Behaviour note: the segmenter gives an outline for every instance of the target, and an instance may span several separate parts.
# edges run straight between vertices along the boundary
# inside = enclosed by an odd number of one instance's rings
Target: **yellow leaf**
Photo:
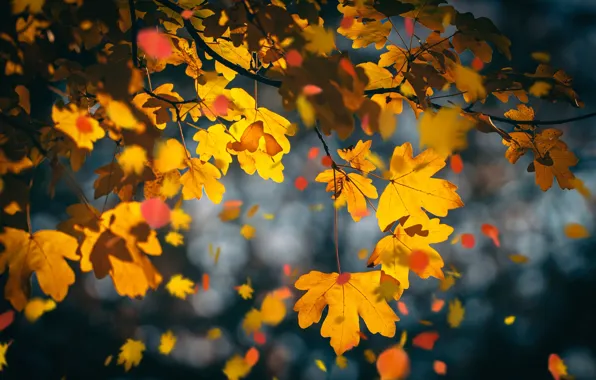
[[[337,171],[333,169],[328,169],[318,175],[314,180],[318,182],[327,183],[326,192],[333,192],[332,198],[341,204],[346,202],[348,210],[354,221],[358,222],[361,218],[367,214],[367,203],[366,198],[375,199],[379,196],[376,189],[372,182],[372,180],[356,173],[348,173]]]
[[[34,298],[29,301],[25,307],[24,312],[26,318],[29,322],[33,323],[39,319],[45,312],[53,310],[56,308],[56,303],[51,299],[45,300],[41,298]]]
[[[180,180],[181,176],[179,171],[176,170],[171,172],[165,173],[159,191],[160,196],[167,198],[172,198],[178,194],[181,185]]]
[[[143,172],[147,161],[147,157],[145,149],[137,145],[132,145],[125,148],[118,158],[118,162],[126,175],[134,173],[134,174],[141,175]]]
[[[316,365],[321,371],[326,372],[327,372],[327,369],[323,361],[319,359],[316,359],[315,362]]]
[[[13,215],[17,213],[17,212],[21,212],[23,211],[18,203],[14,201],[13,201],[6,205],[3,210],[6,214],[11,215]],[[0,190],[1,192],[1,187]]]
[[[179,229],[187,230],[190,228],[190,224],[192,220],[191,216],[186,213],[182,208],[176,208],[171,211],[170,216],[170,222],[172,226],[175,230],[181,230]]]
[[[93,143],[105,136],[105,131],[100,127],[98,121],[89,116],[87,110],[80,110],[73,104],[71,103],[61,109],[54,105],[52,109],[52,120],[54,121],[56,129],[62,131],[72,139],[78,147],[91,151],[93,148]]]
[[[465,310],[460,300],[456,298],[455,300],[449,302],[449,309],[447,317],[447,322],[451,328],[455,328],[459,327],[464,318]]]
[[[393,109],[385,108],[381,110],[379,118],[379,132],[383,140],[389,139],[394,133],[397,126],[397,118]]]
[[[514,316],[509,316],[504,319],[504,323],[507,325],[512,325],[515,321],[516,317]]]
[[[528,262],[529,260],[526,256],[519,254],[511,254],[507,257],[509,257],[509,259],[515,263],[519,264],[523,264]]]
[[[552,87],[552,85],[546,82],[542,81],[537,81],[529,88],[528,92],[532,95],[539,98],[548,95]]]
[[[160,338],[160,343],[158,348],[160,353],[164,355],[169,355],[174,348],[176,344],[177,339],[172,332],[173,331],[168,330],[168,331],[162,334]]]
[[[542,63],[548,63],[550,60],[550,56],[548,53],[544,52],[533,52],[531,55],[533,59]]]
[[[320,321],[324,309],[328,305],[329,309],[321,329],[321,336],[331,338],[331,344],[337,355],[341,355],[346,351],[358,345],[360,341],[360,327],[359,316],[363,319],[369,331],[374,334],[379,333],[386,337],[393,337],[395,333],[395,323],[399,319],[391,308],[384,300],[377,302],[373,292],[380,280],[381,271],[358,273],[332,273],[328,274],[316,271],[312,271],[300,277],[295,284],[296,289],[308,291],[295,303],[294,310],[298,312],[298,319],[300,327],[304,329]]]
[[[75,238],[62,232],[45,230],[39,231],[31,235],[25,231],[4,226],[4,230],[0,235],[0,242],[5,248],[0,255],[0,275],[8,269],[8,280],[4,289],[5,296],[11,303],[16,310],[21,311],[27,305],[29,290],[29,279],[34,272],[43,293],[50,296],[56,301],[61,301],[66,297],[69,286],[75,282],[75,275],[65,259],[78,261],[79,257],[77,253],[78,243]]]
[[[175,139],[169,139],[164,142],[159,144],[156,150],[156,154],[154,162],[155,169],[162,173],[165,173],[177,169],[184,169],[183,162],[186,157],[186,151],[183,145]]]
[[[564,231],[565,234],[568,238],[573,239],[582,239],[586,238],[590,236],[589,232],[583,225],[575,223],[570,223],[565,226]]]
[[[305,48],[309,51],[313,53],[321,55],[325,55],[329,53],[335,49],[335,38],[334,31],[330,29],[326,30],[324,26],[320,25],[311,25],[310,27],[304,30],[304,36],[307,41]]]
[[[252,295],[254,291],[251,285],[250,284],[250,280],[248,280],[247,283],[241,285],[237,287],[236,288],[236,289],[238,293],[243,299],[247,300],[252,298]]]
[[[247,334],[251,334],[257,331],[261,328],[262,322],[261,312],[254,308],[247,312],[242,322],[242,326]]]
[[[230,163],[232,162],[232,156],[227,150],[228,143],[233,142],[234,138],[223,124],[217,124],[205,129],[201,129],[193,136],[193,140],[199,142],[195,153],[199,154],[202,161],[207,161],[213,157],[214,157],[216,162],[221,164],[217,165],[224,175],[226,174]]]
[[[383,272],[399,281],[400,286],[404,289],[409,289],[409,275],[410,269],[409,256],[416,251],[423,251],[429,259],[428,264],[421,273],[416,273],[422,278],[434,277],[443,280],[442,268],[444,263],[439,253],[429,245],[445,241],[453,231],[452,227],[441,223],[438,218],[430,220],[425,214],[420,214],[417,218],[410,216],[405,223],[400,223],[395,229],[393,234],[382,238],[377,244],[368,261],[368,267],[380,265]]]
[[[246,224],[242,226],[240,232],[243,237],[248,240],[252,239],[254,237],[256,230],[253,226]]]
[[[268,325],[275,326],[279,324],[284,318],[286,314],[286,307],[284,303],[281,299],[270,293],[265,298],[261,306],[261,318],[262,322]]]
[[[238,355],[235,355],[227,361],[224,367],[223,371],[228,380],[238,380],[243,378],[247,376],[250,372],[252,367],[248,364],[242,356]]]
[[[172,276],[166,286],[167,291],[172,295],[181,299],[186,299],[187,296],[194,293],[194,289],[195,285],[194,282],[178,274]]]
[[[375,363],[376,361],[376,356],[374,352],[370,349],[366,349],[364,352],[364,356],[366,361],[371,364]]]
[[[27,10],[31,13],[40,13],[45,3],[45,0],[12,0],[12,14],[18,14],[27,11]]]
[[[348,28],[341,27],[337,29],[338,32],[347,38],[353,40],[352,48],[357,49],[366,47],[372,43],[374,43],[377,50],[383,48],[392,29],[390,21],[382,22],[376,20],[365,24],[359,20],[354,20],[353,24]]]
[[[99,228],[92,226],[84,226],[83,231],[85,237],[80,247],[81,257],[81,270],[85,272],[94,271],[96,278],[103,278],[109,274],[112,278],[116,291],[121,295],[132,297],[144,296],[149,288],[156,289],[162,281],[162,277],[146,255],[156,256],[161,255],[162,249],[155,231],[150,229],[141,213],[139,202],[122,202],[113,209],[102,213]]]
[[[431,110],[424,112],[419,124],[420,138],[420,148],[427,147],[434,149],[440,156],[449,156],[455,152],[461,151],[467,147],[467,132],[474,127],[474,123],[469,119],[461,117],[461,108],[442,107],[436,114]]]
[[[166,234],[165,239],[166,242],[175,247],[177,247],[184,244],[184,236],[181,234],[175,231],[171,231]]]
[[[115,100],[108,98],[108,102],[106,107],[106,111],[109,118],[119,127],[125,129],[137,129],[138,122],[128,105],[121,101]]]
[[[114,356],[110,355],[109,356],[108,355],[104,361],[104,366],[109,366],[111,364],[113,357]]]
[[[207,335],[207,339],[212,340],[216,340],[220,338],[222,334],[221,329],[217,328],[212,328],[208,330]]]
[[[371,140],[365,141],[359,140],[355,147],[352,147],[344,149],[338,149],[337,151],[339,156],[349,164],[353,168],[366,173],[374,171],[376,167],[369,159],[370,153],[370,149],[372,142]]]
[[[220,203],[226,188],[217,180],[222,177],[220,172],[215,166],[208,162],[204,162],[196,158],[189,159],[189,169],[181,176],[180,181],[183,187],[182,190],[183,199],[187,200],[195,198],[200,200],[203,194],[203,188],[211,201],[216,204]]]
[[[358,251],[357,255],[360,260],[364,260],[368,254],[368,250],[365,248],[363,248]]]
[[[124,365],[126,373],[134,366],[138,366],[142,359],[143,353],[146,348],[144,343],[139,340],[128,339],[121,347],[119,352],[117,364]]]
[[[472,69],[456,64],[455,65],[455,72],[454,74],[456,87],[461,91],[465,91],[464,97],[465,101],[470,103],[486,97],[486,91],[483,84],[482,76]]]
[[[296,107],[299,114],[304,124],[308,127],[313,127],[316,122],[316,115],[314,107],[311,103],[305,96],[301,94],[296,100]]]
[[[6,366],[7,366],[6,355],[7,350],[10,345],[10,343],[0,343],[0,371],[2,371],[5,365]]]
[[[365,89],[367,90],[383,88],[390,88],[395,87],[400,83],[395,81],[392,73],[388,70],[383,67],[372,62],[367,62],[356,65],[356,67],[360,67],[364,69],[365,73],[368,78],[368,83]]]
[[[510,119],[520,121],[529,121],[534,120],[535,114],[533,108],[524,104],[519,104],[516,109],[512,109],[506,112],[505,112],[504,116]]]
[[[447,215],[448,210],[462,207],[463,203],[456,191],[457,187],[446,180],[430,178],[445,166],[445,157],[438,154],[431,149],[427,149],[415,157],[412,156],[412,147],[409,142],[395,148],[392,157],[390,167],[391,174],[389,183],[381,195],[378,205],[377,212],[378,223],[382,232],[388,226],[397,220],[405,216],[423,213],[422,208],[434,215],[443,217]]]

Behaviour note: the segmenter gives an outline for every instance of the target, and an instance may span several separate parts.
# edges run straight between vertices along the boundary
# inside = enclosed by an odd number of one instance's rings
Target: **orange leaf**
[[[445,301],[440,299],[434,299],[431,305],[431,310],[436,313],[441,311],[444,305],[445,305]]]
[[[262,136],[265,140],[266,153],[270,156],[274,156],[283,150],[275,138],[271,135],[267,133],[264,133],[263,121],[258,120],[247,127],[244,131],[239,142],[231,142],[227,144],[228,148],[238,152],[246,151],[247,150],[252,153],[256,152],[259,147],[259,142]]]
[[[321,164],[326,167],[331,167],[333,162],[330,156],[324,156],[321,161]]]
[[[297,177],[295,181],[295,186],[298,190],[303,191],[305,190],[308,185],[308,182],[304,177],[300,176],[301,177]]]
[[[12,309],[0,314],[0,331],[2,331],[8,327],[13,323],[14,319],[14,312]]]
[[[412,343],[415,346],[425,350],[432,350],[436,341],[439,339],[439,334],[435,331],[428,332],[424,332],[419,334],[413,338]]]
[[[227,97],[223,95],[218,95],[213,102],[213,106],[216,114],[219,116],[227,116],[228,112],[229,105],[230,103]]]
[[[463,171],[464,165],[463,161],[460,155],[459,154],[455,154],[450,157],[450,166],[452,170],[455,174],[459,174]]]
[[[210,278],[209,274],[204,273],[202,276],[202,286],[204,291],[208,291],[210,287]]]
[[[409,375],[410,369],[410,360],[406,352],[400,347],[392,347],[382,352],[379,356],[376,364],[378,372],[382,380],[392,380],[405,378]]]
[[[260,345],[264,345],[266,342],[266,336],[263,332],[259,331],[255,331],[253,335],[253,338],[256,344]]]
[[[496,247],[500,247],[499,235],[499,231],[498,228],[493,225],[489,224],[482,224],[481,228],[481,232],[488,237],[492,239],[493,242]]]
[[[303,59],[301,55],[297,50],[293,49],[289,51],[286,54],[285,58],[288,65],[288,66],[293,67],[299,67],[302,65]]]
[[[548,361],[548,369],[552,375],[555,380],[560,380],[562,376],[568,376],[567,368],[562,359],[556,354],[550,354]]]
[[[412,271],[420,276],[422,274],[423,274],[427,267],[430,263],[430,260],[427,254],[422,250],[418,249],[412,251],[409,257],[409,266]]]
[[[259,352],[255,347],[251,347],[246,353],[244,359],[248,365],[252,367],[253,366],[258,362],[259,358]]]
[[[573,239],[581,239],[589,237],[590,235],[587,229],[583,226],[579,224],[575,223],[570,223],[565,226],[564,231],[565,234],[568,238]]]
[[[308,159],[314,159],[319,155],[320,149],[317,147],[311,147],[308,153]]]
[[[408,309],[406,305],[403,301],[398,301],[397,303],[399,312],[403,315],[408,315]]]
[[[302,93],[305,95],[310,96],[320,94],[323,90],[319,87],[315,85],[309,84],[305,86],[304,86],[302,90]]]

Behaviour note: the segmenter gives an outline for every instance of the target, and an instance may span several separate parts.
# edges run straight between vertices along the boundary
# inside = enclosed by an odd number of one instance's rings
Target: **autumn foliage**
[[[302,329],[318,328],[340,359],[371,333],[393,338],[400,329],[396,301],[409,289],[412,276],[439,279],[441,290],[452,286],[459,274],[448,269],[437,245],[454,238],[470,249],[476,239],[489,239],[499,248],[499,228],[485,223],[474,237],[454,232],[442,219],[464,205],[455,185],[439,176],[448,164],[456,174],[466,170],[461,154],[468,146],[468,134],[485,133],[503,142],[503,159],[514,165],[524,155],[532,157],[528,170],[542,192],[554,187],[588,193],[571,169],[579,162],[557,124],[574,120],[542,121],[531,105],[556,101],[579,109],[584,106],[565,71],[550,65],[548,56],[538,55],[534,72],[518,72],[510,50],[511,41],[487,18],[477,18],[442,0],[339,0],[335,20],[320,18],[320,2],[287,0],[216,2],[180,0],[122,1],[13,0],[9,12],[11,21],[0,35],[2,80],[0,101],[0,273],[7,278],[4,295],[16,311],[39,317],[65,299],[77,273],[92,272],[97,279],[109,277],[119,295],[138,299],[161,287],[180,299],[210,289],[209,273],[194,281],[179,274],[165,279],[153,258],[168,255],[168,246],[182,246],[193,217],[183,210],[188,201],[221,204],[220,220],[231,221],[247,210],[227,194],[223,179],[238,171],[277,183],[291,182],[298,191],[328,192],[330,197],[327,209],[347,224],[375,217],[382,236],[359,272],[342,272],[336,238],[337,268],[314,268],[306,274],[283,268],[295,289],[257,289],[266,293],[242,319],[243,330],[258,346],[267,344],[264,326],[275,326],[292,317]],[[68,216],[51,230],[31,230],[31,188],[45,169],[52,173],[48,193],[53,196],[58,185],[66,185],[79,200],[63,210]],[[283,164],[299,136],[316,134],[320,145],[311,149],[304,161],[314,161],[320,170],[312,184],[300,173],[289,173]],[[376,363],[381,379],[405,378],[410,372],[405,335],[399,347],[391,339]],[[222,370],[229,379],[245,378],[259,361],[259,348],[247,348],[231,357]],[[127,372],[140,364],[146,343],[131,338],[122,344],[117,361]],[[399,132],[400,115],[412,113],[417,120],[419,147],[407,142],[393,144],[391,138]],[[93,190],[85,189],[74,177],[85,164],[99,162],[100,143],[110,157],[94,169]],[[285,112],[276,112],[259,104],[258,88],[273,87]],[[186,84],[152,84],[152,75],[183,68]],[[457,329],[466,314],[461,301],[449,300],[447,325]],[[432,329],[413,338],[412,346],[430,351],[441,337]],[[511,109],[503,115],[485,114],[483,105],[493,97]],[[351,59],[353,51],[374,46],[379,56],[359,64]],[[177,344],[172,330],[161,336],[159,351],[167,356]],[[35,104],[42,101],[30,89],[41,85],[53,95],[50,109]],[[557,355],[547,361],[556,380],[567,370]],[[251,300],[254,290],[249,279],[235,288],[242,300]],[[497,54],[510,61],[510,67],[483,69]],[[30,296],[32,276],[51,305]],[[581,225],[568,227],[567,236],[581,238],[588,234]],[[248,240],[259,232],[249,223],[240,232]],[[434,370],[441,375],[448,371],[445,362],[435,361]],[[339,39],[351,40],[351,50],[337,50]],[[376,146],[389,147],[392,154],[386,157],[374,151]],[[446,301],[436,298],[431,311],[440,312]],[[0,343],[0,370],[9,346]],[[102,209],[91,206],[90,199],[105,199]],[[221,253],[210,246],[210,255],[216,264]],[[3,314],[2,326],[12,323],[13,314]],[[218,339],[222,332],[210,329],[208,339]],[[329,149],[331,139],[338,139],[341,149]],[[350,137],[357,143],[349,147],[344,141]],[[188,149],[188,141],[197,142],[196,149]],[[249,209],[249,219],[259,209]]]

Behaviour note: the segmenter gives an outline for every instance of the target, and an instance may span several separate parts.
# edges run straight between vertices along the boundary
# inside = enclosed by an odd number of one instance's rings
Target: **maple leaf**
[[[122,168],[125,175],[133,173],[140,175],[143,173],[147,159],[147,155],[145,149],[140,146],[136,145],[132,145],[125,148],[122,153],[118,157],[118,162]]]
[[[160,337],[160,343],[158,348],[159,352],[163,354],[164,355],[169,355],[174,348],[176,344],[177,338],[176,338],[171,330],[166,331],[168,332],[163,333]]]
[[[203,194],[203,188],[211,201],[217,204],[221,202],[226,188],[217,180],[222,177],[220,171],[211,163],[202,161],[197,158],[193,158],[187,160],[188,170],[181,176],[180,181],[183,187],[182,190],[183,199],[187,200],[195,198],[200,200]]]
[[[460,65],[456,64],[454,74],[456,87],[461,91],[465,92],[463,96],[465,101],[470,103],[486,97],[486,91],[483,82],[482,76],[473,70]]]
[[[455,151],[461,151],[467,147],[467,140],[466,135],[469,130],[474,128],[474,124],[471,120],[461,117],[461,108],[442,107],[436,114],[431,110],[424,112],[419,124],[420,138],[420,148],[427,147],[434,149],[440,155],[449,156]]]
[[[372,43],[374,43],[377,50],[383,48],[392,29],[391,22],[387,21],[383,23],[380,21],[376,21],[368,22],[365,24],[358,20],[355,20],[352,25],[348,28],[341,27],[336,30],[345,37],[350,39],[353,41],[352,48],[357,49],[366,47]]]
[[[166,286],[167,291],[172,295],[181,299],[186,299],[187,296],[194,293],[194,289],[195,285],[194,282],[178,274],[172,276]]]
[[[93,150],[93,143],[105,136],[105,130],[100,127],[98,122],[93,118],[89,116],[87,110],[79,110],[74,104],[70,103],[62,109],[54,105],[52,109],[52,119],[57,129],[63,132],[71,138],[79,148]]]
[[[238,293],[243,299],[247,300],[252,298],[252,295],[254,291],[250,283],[250,280],[249,280],[245,283],[241,285],[236,287],[236,289]]]
[[[85,237],[80,247],[81,257],[81,271],[86,272],[93,270],[96,278],[103,278],[109,274],[112,278],[116,291],[120,294],[132,297],[143,296],[149,288],[155,289],[162,282],[162,277],[146,255],[161,255],[162,251],[156,232],[147,225],[141,213],[141,204],[137,202],[124,202],[117,205],[114,209],[102,213],[99,229],[95,230],[87,227],[82,227]]]
[[[383,272],[399,281],[401,288],[409,289],[410,256],[417,251],[421,251],[425,253],[429,260],[425,268],[417,274],[422,278],[434,277],[440,279],[444,277],[441,269],[444,263],[439,253],[429,245],[445,241],[453,231],[452,227],[444,224],[440,224],[440,220],[436,218],[431,220],[424,214],[420,214],[417,218],[410,216],[404,224],[400,223],[391,235],[383,237],[377,244],[367,263],[369,267],[381,264]],[[399,298],[400,292],[395,295]]]
[[[213,156],[215,160],[215,164],[222,172],[225,175],[232,160],[232,156],[227,150],[228,143],[234,141],[234,137],[228,132],[226,127],[222,124],[217,124],[205,129],[201,129],[193,136],[193,140],[199,142],[196,151],[202,161],[208,161]]]
[[[347,173],[333,169],[329,169],[322,172],[314,179],[318,182],[327,183],[326,192],[334,192],[331,198],[340,204],[347,204],[348,211],[352,217],[354,221],[358,222],[367,212],[367,207],[366,198],[376,199],[378,195],[376,188],[372,183],[372,180],[356,173]]]
[[[371,140],[365,141],[359,140],[355,147],[344,149],[338,149],[338,155],[343,159],[348,162],[351,167],[366,173],[374,171],[376,167],[369,159],[370,149],[372,142]]]
[[[513,120],[522,121],[529,121],[534,120],[535,114],[533,108],[528,106],[524,104],[519,104],[516,109],[512,109],[508,111],[503,115],[508,118]]]
[[[144,343],[139,340],[128,339],[121,347],[117,363],[120,365],[124,365],[126,373],[134,366],[138,366],[142,360],[143,354],[146,348]]]
[[[457,186],[445,180],[430,178],[446,165],[445,156],[441,156],[431,149],[427,149],[414,158],[412,154],[412,146],[409,142],[395,148],[391,160],[389,182],[380,197],[377,210],[377,215],[379,227],[383,231],[391,224],[406,215],[416,216],[422,212],[422,208],[433,215],[440,216],[446,216],[449,210],[462,207],[463,203],[456,192]]]
[[[295,283],[296,289],[308,291],[295,303],[294,310],[298,312],[298,319],[300,327],[304,329],[320,321],[324,309],[329,306],[328,312],[321,329],[321,336],[331,338],[330,343],[337,355],[341,355],[346,351],[358,345],[360,341],[360,327],[359,316],[363,319],[369,331],[374,334],[379,333],[384,336],[392,338],[395,334],[395,322],[399,320],[395,313],[384,300],[377,301],[374,293],[376,286],[380,280],[381,271],[358,273],[324,273],[316,271],[312,271],[302,276]]]
[[[553,353],[553,354],[549,355],[548,362],[548,369],[551,374],[555,380],[559,380],[563,378],[568,375],[567,367],[564,362],[559,355]]]
[[[177,247],[184,244],[184,236],[181,234],[175,231],[171,231],[167,233],[165,237],[165,241],[169,244],[175,247]]]
[[[183,163],[187,152],[183,145],[177,139],[169,139],[157,145],[155,158],[153,163],[156,170],[162,173],[166,173],[178,169],[183,169],[184,167]]]
[[[335,49],[335,36],[333,30],[329,29],[328,31],[324,26],[312,25],[304,31],[304,36],[308,42],[305,46],[307,50],[313,53],[321,55],[325,55],[329,53]]]
[[[10,343],[0,343],[0,371],[2,371],[5,365],[6,366],[7,366],[6,355],[7,350],[10,345]]]
[[[223,372],[226,376],[228,380],[238,380],[248,376],[252,368],[241,355],[235,355],[227,361],[224,367]]]
[[[24,309],[27,303],[29,291],[29,280],[31,275],[35,273],[41,289],[44,294],[48,295],[58,302],[63,300],[67,296],[68,288],[75,280],[75,275],[65,259],[75,261],[80,260],[76,252],[78,244],[75,238],[62,232],[46,230],[38,231],[32,235],[25,231],[5,226],[3,231],[0,235],[0,242],[5,248],[0,255],[0,275],[8,269],[8,280],[4,290],[5,296],[11,303],[16,310],[20,311]]]
[[[192,221],[192,217],[185,212],[182,208],[176,208],[170,212],[170,220],[172,227],[176,230],[181,230],[179,229],[187,230],[190,228],[190,224]]]
[[[449,302],[449,309],[447,317],[447,322],[451,328],[455,328],[459,327],[464,318],[465,310],[460,300],[459,299],[455,299]]]

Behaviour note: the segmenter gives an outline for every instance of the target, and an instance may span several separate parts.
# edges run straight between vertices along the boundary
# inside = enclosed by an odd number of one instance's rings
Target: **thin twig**
[[[134,0],[128,0],[130,14],[131,22],[131,33],[132,55],[133,63],[135,67],[139,67],[138,56],[137,34],[138,32],[136,22],[136,14],[135,9]]]

